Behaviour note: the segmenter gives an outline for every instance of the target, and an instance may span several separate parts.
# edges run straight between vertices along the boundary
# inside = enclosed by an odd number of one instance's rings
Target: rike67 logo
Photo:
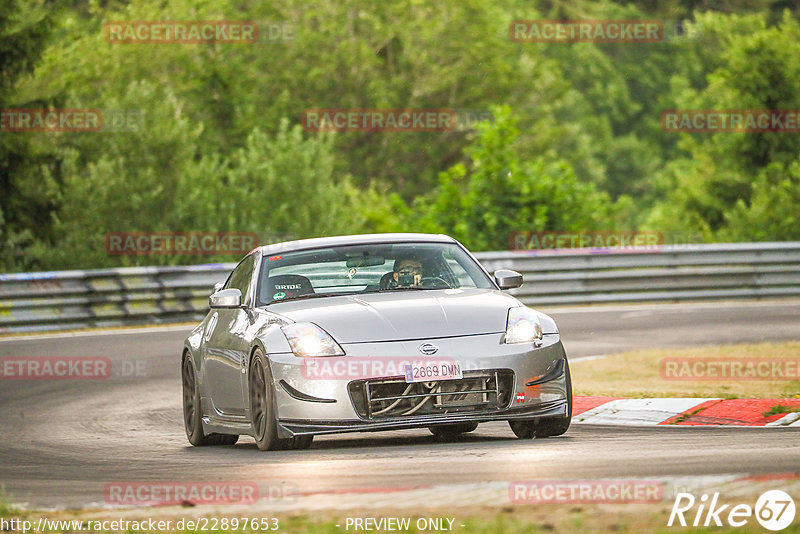
[[[756,501],[755,506],[743,503],[735,504],[719,504],[719,493],[714,493],[710,500],[708,495],[704,494],[698,499],[690,493],[678,493],[671,511],[667,526],[694,526],[717,526],[721,527],[726,524],[732,527],[740,527],[745,525],[754,517],[763,528],[772,531],[778,531],[782,530],[791,524],[795,516],[795,504],[792,498],[786,492],[779,490],[770,490],[762,494]]]

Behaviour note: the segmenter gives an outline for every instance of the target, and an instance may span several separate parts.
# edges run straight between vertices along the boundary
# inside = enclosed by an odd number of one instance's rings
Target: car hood
[[[410,340],[504,332],[506,328],[507,312],[509,308],[522,305],[517,299],[498,290],[476,289],[451,289],[445,290],[399,291],[281,302],[270,305],[267,309],[296,321],[308,321],[317,324],[333,336],[340,344],[397,340]]]

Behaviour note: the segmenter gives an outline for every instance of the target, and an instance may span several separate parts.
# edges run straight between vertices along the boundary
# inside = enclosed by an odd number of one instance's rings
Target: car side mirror
[[[499,269],[494,272],[494,280],[501,289],[511,289],[520,287],[523,283],[523,278],[521,274],[515,271],[506,269]]]
[[[231,288],[225,289],[216,292],[209,297],[209,307],[213,309],[218,308],[238,308],[242,306],[242,295],[240,290],[235,288]]]

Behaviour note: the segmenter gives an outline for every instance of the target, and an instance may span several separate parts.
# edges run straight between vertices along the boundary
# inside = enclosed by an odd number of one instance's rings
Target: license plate
[[[405,378],[407,383],[418,382],[428,382],[440,380],[449,380],[462,379],[463,375],[460,363],[451,361],[423,361],[405,365]]]

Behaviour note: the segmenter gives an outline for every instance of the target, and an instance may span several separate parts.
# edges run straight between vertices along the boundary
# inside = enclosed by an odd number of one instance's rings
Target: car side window
[[[448,282],[451,282],[452,287],[472,288],[477,286],[472,278],[458,261],[457,261],[448,250],[444,255],[445,267],[448,271],[449,277]]]
[[[240,289],[243,299],[246,298],[248,289],[251,282],[253,269],[254,265],[255,255],[251,254],[246,258],[234,269],[225,286],[225,289],[233,288]]]

